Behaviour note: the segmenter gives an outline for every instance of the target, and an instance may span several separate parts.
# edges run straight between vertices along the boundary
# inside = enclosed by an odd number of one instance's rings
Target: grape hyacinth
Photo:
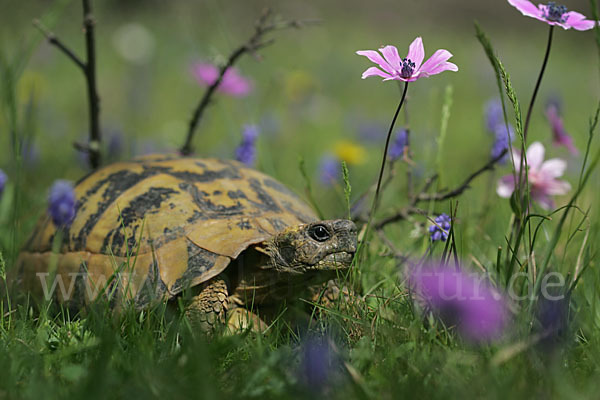
[[[328,342],[327,338],[314,337],[310,337],[303,343],[301,348],[302,352],[302,356],[300,365],[301,369],[301,380],[310,391],[315,392],[320,392],[326,389],[335,379],[334,375],[338,366],[339,361]]]
[[[327,154],[322,157],[320,162],[319,169],[320,180],[322,184],[327,186],[335,184],[339,180],[341,176],[341,169],[340,165],[341,161],[336,157],[330,154]]]
[[[443,321],[449,327],[455,327],[464,338],[473,342],[487,342],[501,337],[508,327],[509,317],[506,299],[487,282],[483,277],[456,267],[431,264],[409,270],[407,282],[412,291],[419,299],[424,301],[427,308]]]
[[[407,144],[408,136],[408,132],[406,129],[402,129],[397,132],[395,137],[388,151],[388,155],[391,162],[395,161],[401,158],[404,154],[405,148]]]
[[[491,151],[491,158],[498,158],[502,152],[509,149],[509,144],[513,142],[514,138],[514,129],[509,123],[507,132],[507,125],[504,120],[502,106],[500,100],[495,99],[488,102],[485,109],[485,118],[487,131],[494,135],[495,139]],[[502,159],[498,161],[501,164],[505,163],[508,157],[507,153]]]
[[[237,148],[235,152],[236,161],[237,160],[249,166],[254,166],[257,157],[256,142],[258,138],[259,134],[259,128],[255,125],[244,125],[242,132],[242,142]]]
[[[0,171],[0,199],[4,191],[8,178],[4,171],[1,168]]]
[[[56,180],[50,190],[48,198],[48,212],[55,226],[60,228],[69,226],[74,219],[75,213],[76,198],[72,183],[66,180]]]
[[[448,237],[451,226],[451,221],[452,223],[451,217],[444,213],[435,218],[435,223],[429,227],[430,237],[432,241],[447,241]]]

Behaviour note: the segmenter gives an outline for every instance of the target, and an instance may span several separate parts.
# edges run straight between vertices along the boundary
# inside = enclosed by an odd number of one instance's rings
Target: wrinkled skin
[[[228,321],[229,328],[234,331],[251,327],[257,330],[263,330],[266,325],[259,316],[254,313],[263,306],[275,306],[283,299],[297,300],[308,289],[313,288],[312,292],[320,298],[324,296],[319,285],[335,277],[336,272],[347,270],[350,266],[357,248],[357,230],[355,224],[348,220],[326,220],[313,223],[289,227],[265,242],[248,251],[230,268],[228,273],[220,275],[202,286],[190,305],[188,315],[200,322],[203,329],[214,328],[217,322],[222,323]],[[223,293],[224,282],[227,282],[227,300],[222,296],[217,300],[215,293]],[[207,326],[206,321],[212,321]]]
[[[355,224],[351,221],[342,219],[321,221],[315,223],[291,227],[280,233],[267,242],[267,251],[271,258],[272,267],[277,271],[282,272],[301,273],[311,270],[334,270],[345,269],[349,267],[357,246],[357,232]]]

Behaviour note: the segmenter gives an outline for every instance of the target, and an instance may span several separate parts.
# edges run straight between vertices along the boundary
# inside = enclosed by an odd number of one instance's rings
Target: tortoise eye
[[[329,240],[331,236],[329,232],[325,226],[321,225],[316,225],[310,230],[309,234],[311,238],[317,241],[322,242]]]

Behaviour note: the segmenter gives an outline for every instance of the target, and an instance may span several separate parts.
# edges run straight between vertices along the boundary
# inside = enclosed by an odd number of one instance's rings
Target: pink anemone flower
[[[545,22],[550,25],[557,25],[566,30],[572,28],[581,31],[592,29],[597,22],[592,20],[587,20],[586,16],[574,11],[568,11],[564,5],[558,5],[554,2],[548,2],[548,4],[540,4],[536,6],[528,0],[508,0],[509,4],[518,9],[522,14],[539,20]]]
[[[549,103],[546,108],[545,113],[552,130],[553,134],[553,144],[556,146],[565,146],[569,151],[573,155],[577,155],[578,151],[574,145],[572,137],[567,133],[564,127],[563,121],[560,115],[557,105],[553,103]]]
[[[252,90],[252,83],[240,74],[237,69],[230,67],[225,73],[221,82],[217,90],[235,97],[243,97],[249,94]],[[210,86],[216,81],[219,75],[219,68],[212,64],[206,63],[196,63],[192,68],[192,73],[195,78],[201,85]]]
[[[427,77],[438,74],[447,70],[454,71],[458,71],[458,67],[454,64],[446,61],[453,56],[449,51],[441,49],[436,51],[428,60],[423,63],[424,55],[424,48],[421,36],[417,37],[410,45],[407,57],[404,59],[400,58],[397,47],[390,45],[380,48],[381,56],[377,51],[371,50],[357,51],[356,54],[367,57],[371,61],[379,65],[380,68],[372,67],[363,72],[362,79],[372,76],[379,76],[384,78],[384,81],[391,80],[398,80],[406,82],[411,82],[423,77]]]
[[[556,158],[551,159],[544,161],[545,147],[539,142],[535,142],[530,145],[526,152],[526,156],[528,171],[527,177],[531,190],[531,196],[533,200],[539,203],[541,207],[548,210],[554,208],[554,202],[551,196],[566,194],[571,188],[568,182],[556,179],[563,175],[567,165],[566,161]],[[497,188],[497,193],[500,197],[509,198],[515,190],[516,184],[514,175],[510,174],[503,177],[499,180]],[[517,180],[519,173],[521,161],[519,152],[513,152]]]

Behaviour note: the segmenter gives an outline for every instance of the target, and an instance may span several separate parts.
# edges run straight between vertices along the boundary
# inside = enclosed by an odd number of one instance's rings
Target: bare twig
[[[86,53],[87,57],[86,68],[86,79],[88,91],[90,127],[89,160],[93,169],[97,168],[101,162],[100,145],[101,139],[101,135],[99,118],[100,108],[99,104],[100,102],[96,85],[96,73],[95,50],[94,29],[95,21],[92,12],[90,0],[82,0],[83,6],[83,13],[86,44]]]
[[[96,79],[95,45],[94,32],[94,28],[95,22],[92,13],[90,0],[82,0],[83,8],[83,24],[85,32],[86,46],[86,60],[85,62],[80,58],[68,47],[52,32],[45,27],[38,19],[33,20],[33,24],[47,39],[49,43],[55,46],[60,50],[80,68],[86,78],[89,109],[89,144],[86,145],[76,144],[75,148],[80,151],[84,151],[88,153],[90,165],[95,170],[101,163],[101,155],[100,150],[101,136],[99,115],[100,111],[99,102],[100,102],[97,90]]]
[[[373,224],[375,229],[381,229],[388,224],[403,220],[407,220],[411,215],[418,214],[428,216],[427,212],[417,207],[417,203],[424,201],[440,201],[452,198],[457,197],[470,187],[470,183],[477,177],[486,171],[494,169],[495,165],[503,158],[507,151],[506,149],[498,156],[490,160],[483,166],[466,178],[461,185],[452,190],[428,194],[427,192],[432,184],[437,179],[437,175],[428,178],[420,192],[414,196],[410,204],[402,208],[395,213]]]
[[[307,25],[316,23],[316,21],[299,21],[295,20],[289,21],[274,21],[271,10],[266,8],[256,23],[254,34],[243,44],[234,50],[229,56],[225,64],[220,69],[217,79],[207,88],[198,105],[195,109],[189,124],[186,140],[180,151],[182,155],[188,155],[193,152],[192,145],[193,136],[205,109],[210,103],[213,95],[220,85],[227,70],[235,64],[242,55],[247,54],[256,55],[257,51],[273,43],[274,39],[264,40],[264,36],[272,31],[293,28],[300,28]]]
[[[397,222],[403,220],[408,220],[411,215],[422,215],[427,217],[428,215],[427,211],[418,208],[413,206],[405,206],[393,214],[380,220],[373,224],[374,229],[378,230],[391,223]]]
[[[70,49],[64,44],[60,41],[54,33],[50,31],[42,24],[40,20],[34,18],[33,25],[45,36],[49,43],[57,47],[79,67],[85,73],[86,66],[84,62]]]
[[[465,190],[469,188],[472,181],[486,171],[493,170],[497,162],[501,160],[506,154],[507,150],[504,150],[501,154],[487,162],[486,164],[466,178],[461,185],[450,191],[446,191],[432,194],[422,193],[415,197],[415,203],[423,201],[440,201],[456,197],[462,194]]]

